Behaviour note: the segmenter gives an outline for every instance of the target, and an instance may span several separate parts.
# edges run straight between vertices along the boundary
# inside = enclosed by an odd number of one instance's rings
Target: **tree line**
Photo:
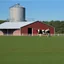
[[[60,34],[60,33],[64,34],[64,21],[58,21],[60,20],[52,21],[54,20],[50,21],[42,21],[42,22],[52,26],[55,28],[55,32],[56,34]],[[0,20],[0,24],[4,22],[6,22],[6,20]]]
[[[6,20],[0,20],[0,24],[6,22]]]
[[[55,21],[51,20],[53,21],[43,21],[43,23],[45,23],[54,27],[55,29],[55,33],[58,34],[64,34],[64,21],[58,21],[60,20]]]

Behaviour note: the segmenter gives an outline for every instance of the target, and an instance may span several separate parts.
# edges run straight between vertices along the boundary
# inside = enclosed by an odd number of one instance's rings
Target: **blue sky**
[[[9,18],[9,7],[17,3],[19,3],[26,8],[26,19],[29,20],[47,20],[45,21],[49,20],[47,21],[54,20],[64,20],[64,1],[62,0],[0,0],[0,19],[5,19]]]

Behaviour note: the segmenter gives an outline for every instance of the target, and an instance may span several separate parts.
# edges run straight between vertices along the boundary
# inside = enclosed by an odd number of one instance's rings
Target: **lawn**
[[[57,36],[51,37],[47,37],[43,36],[45,37],[33,36],[0,36],[0,64],[64,64],[64,36]]]

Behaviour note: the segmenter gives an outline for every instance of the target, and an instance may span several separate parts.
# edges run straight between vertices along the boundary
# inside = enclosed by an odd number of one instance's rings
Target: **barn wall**
[[[0,29],[1,33],[3,33],[3,35],[7,34],[7,29]]]
[[[9,30],[5,29],[1,29],[0,31],[0,35],[13,35],[16,36],[14,35],[18,36],[21,35],[20,29],[7,29]]]
[[[20,29],[18,29],[14,31],[13,33],[14,37],[16,35],[17,36],[21,35]]]
[[[0,35],[4,35],[4,34],[0,29]]]
[[[50,34],[54,34],[54,28],[41,22],[35,22],[31,24],[23,27],[21,29],[21,34],[28,34],[28,28],[33,28],[33,34],[38,34],[38,29],[44,29],[45,30],[49,28],[50,30]]]

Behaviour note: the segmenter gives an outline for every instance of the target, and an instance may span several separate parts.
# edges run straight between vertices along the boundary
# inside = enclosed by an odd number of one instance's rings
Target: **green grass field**
[[[34,37],[28,36],[0,36],[0,64],[64,64],[64,36],[58,36],[50,37],[46,37],[32,36]]]

